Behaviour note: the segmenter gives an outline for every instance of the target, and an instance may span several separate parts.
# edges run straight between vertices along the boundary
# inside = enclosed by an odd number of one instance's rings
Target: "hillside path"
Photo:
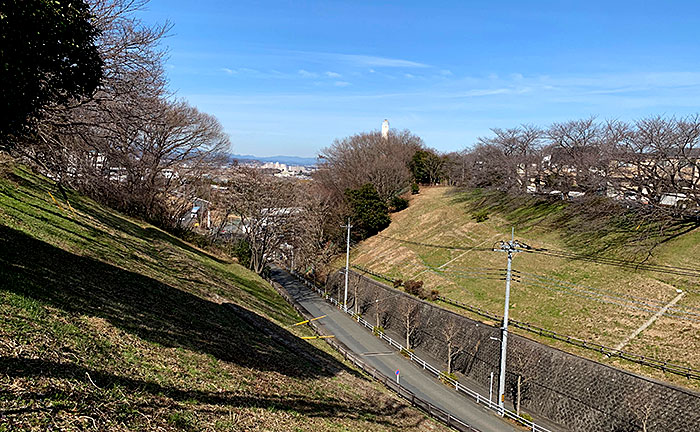
[[[327,315],[317,322],[355,353],[360,355],[366,362],[387,376],[394,377],[396,370],[400,370],[400,383],[417,396],[447,412],[483,432],[520,431],[516,427],[445,386],[385,343],[374,336],[347,315],[326,302],[313,291],[287,272],[277,267],[272,267],[272,279],[281,284],[290,295],[294,299],[314,317]]]

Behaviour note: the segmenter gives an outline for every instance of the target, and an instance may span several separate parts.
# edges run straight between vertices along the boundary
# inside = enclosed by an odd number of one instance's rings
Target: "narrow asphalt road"
[[[325,301],[313,291],[284,270],[273,267],[272,278],[283,286],[292,297],[314,317],[325,315],[319,322],[331,334],[351,350],[359,355],[369,364],[387,376],[394,377],[397,369],[401,372],[399,378],[402,385],[419,397],[442,409],[482,432],[515,431],[519,430],[499,417],[447,387],[416,365],[399,354],[392,348],[372,334],[348,316]]]

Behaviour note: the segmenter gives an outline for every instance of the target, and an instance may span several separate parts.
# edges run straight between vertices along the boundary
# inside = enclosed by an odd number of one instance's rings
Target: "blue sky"
[[[700,111],[700,2],[696,1],[423,1],[340,1],[152,0],[141,17],[148,23],[171,21],[175,27],[165,43],[170,53],[167,68],[171,89],[197,107],[218,117],[231,137],[234,154],[313,156],[336,139],[358,132],[378,129],[386,117],[394,128],[411,130],[439,151],[462,150],[494,127],[510,127],[523,123],[547,125],[553,122],[592,116],[627,120],[655,114],[684,115]]]

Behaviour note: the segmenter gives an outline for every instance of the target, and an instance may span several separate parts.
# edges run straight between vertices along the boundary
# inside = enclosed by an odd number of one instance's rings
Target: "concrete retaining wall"
[[[700,431],[700,394],[576,356],[511,333],[508,346],[508,373],[506,387],[506,397],[514,401],[517,387],[517,377],[521,376],[521,405],[523,409],[545,417],[574,431]],[[380,323],[388,334],[400,341],[405,341],[405,323],[407,315],[417,329],[410,342],[416,349],[426,352],[443,363],[446,370],[447,347],[445,333],[449,322],[456,319],[461,332],[458,336],[460,353],[454,361],[454,369],[477,382],[488,383],[491,371],[498,375],[500,351],[500,329],[449,311],[351,271],[348,306],[354,308],[356,287],[358,309],[367,321],[375,323],[378,314]],[[329,276],[327,290],[335,297],[344,287],[343,274],[339,272]]]

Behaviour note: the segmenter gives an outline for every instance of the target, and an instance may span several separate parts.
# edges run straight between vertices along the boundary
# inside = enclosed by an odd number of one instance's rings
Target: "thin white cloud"
[[[334,56],[341,60],[355,64],[359,66],[388,67],[417,68],[426,68],[431,66],[423,63],[408,60],[391,58],[375,56],[365,55],[334,54]]]
[[[335,86],[340,87],[345,87],[351,85],[351,83],[346,81],[336,81],[334,84]]]
[[[235,71],[229,68],[221,68],[220,70],[224,72],[229,75],[231,75],[235,73]]]
[[[428,68],[433,66],[423,63],[410,60],[369,55],[320,52],[308,51],[287,51],[287,53],[292,54],[296,57],[302,56],[307,61],[343,63],[354,67],[385,68]]]
[[[453,76],[453,74],[450,70],[446,69],[444,69],[440,71],[440,75],[447,76]]]
[[[415,75],[409,74],[410,73],[406,73],[405,72],[404,77],[410,79],[415,78]]]
[[[340,78],[343,76],[340,74],[335,72],[329,71],[325,72],[325,74],[327,77],[334,78]]]
[[[463,97],[469,97],[486,96],[506,94],[514,93],[513,89],[505,88],[498,88],[494,89],[475,89],[467,91],[461,94],[455,95],[458,97],[462,96]]]
[[[308,78],[314,78],[318,77],[318,74],[313,72],[310,72],[306,70],[302,69],[300,69],[299,71],[298,69],[298,74],[303,77]]]

